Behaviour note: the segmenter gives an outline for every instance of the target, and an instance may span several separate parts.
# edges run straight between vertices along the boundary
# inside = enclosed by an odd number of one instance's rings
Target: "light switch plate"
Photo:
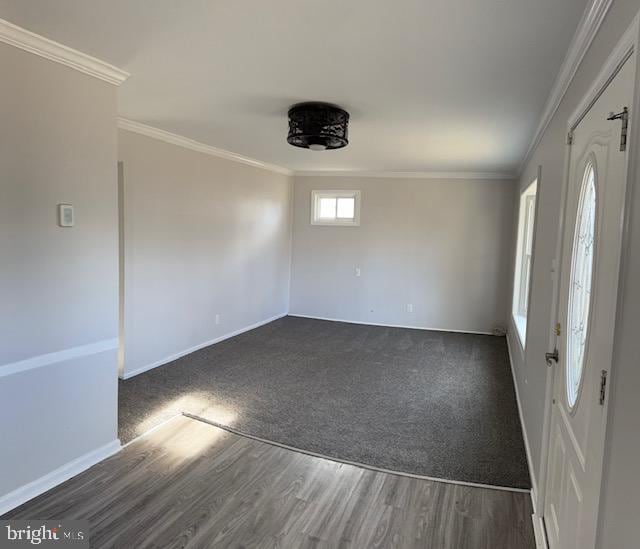
[[[58,221],[60,227],[73,227],[75,222],[74,210],[73,205],[69,204],[58,204]]]

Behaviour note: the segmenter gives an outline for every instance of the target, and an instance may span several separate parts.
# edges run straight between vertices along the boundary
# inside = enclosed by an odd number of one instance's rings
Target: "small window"
[[[312,191],[311,210],[311,225],[319,225],[358,226],[360,221],[360,191],[326,191]]]
[[[512,312],[515,326],[521,343],[524,349],[526,338],[526,332],[533,252],[533,242],[535,223],[535,211],[537,187],[537,179],[521,194],[518,227],[518,236],[514,283],[513,306]]]

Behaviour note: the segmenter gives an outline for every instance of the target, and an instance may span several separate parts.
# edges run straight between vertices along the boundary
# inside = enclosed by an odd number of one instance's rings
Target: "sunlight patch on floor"
[[[225,406],[211,404],[203,393],[193,392],[179,397],[157,408],[136,426],[136,431],[139,437],[158,426],[166,422],[175,416],[183,413],[198,414],[203,414],[207,417],[222,425],[232,426],[237,417],[236,411]],[[210,440],[194,451],[198,452],[214,440]],[[219,433],[218,429],[211,432]],[[192,448],[189,448],[189,453],[192,453]]]

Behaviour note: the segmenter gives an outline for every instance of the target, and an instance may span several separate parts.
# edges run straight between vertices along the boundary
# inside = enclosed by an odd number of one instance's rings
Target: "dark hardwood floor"
[[[120,453],[9,513],[2,518],[89,519],[92,548],[188,547],[193,548],[322,548],[535,549],[530,516],[532,512],[529,494],[456,485],[378,472],[307,455],[243,437],[193,419],[180,416],[124,448]]]

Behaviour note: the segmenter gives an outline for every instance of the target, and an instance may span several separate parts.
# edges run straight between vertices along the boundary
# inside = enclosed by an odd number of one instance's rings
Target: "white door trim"
[[[638,12],[604,64],[600,72],[579,104],[569,118],[566,125],[567,137],[579,123],[631,55],[638,52],[640,43],[640,12]],[[561,215],[558,227],[554,265],[551,315],[549,325],[549,339],[548,350],[553,351],[556,347],[555,323],[559,312],[559,272],[565,221],[566,197],[569,179],[570,145],[567,140],[565,151],[563,184],[560,207]],[[552,396],[555,367],[548,367],[546,381],[545,408],[537,496],[535,507],[538,516],[534,515],[534,520],[542,520],[545,506],[552,400]],[[630,206],[629,193],[638,168],[637,145],[639,136],[638,125],[631,122],[629,140],[632,145],[628,148],[625,184],[626,190],[625,210],[620,217],[623,226],[621,263],[619,272],[618,297],[619,306],[623,294],[622,276],[625,258],[629,247],[628,210]],[[632,117],[640,111],[640,98],[638,82],[640,71],[640,55],[636,55],[634,73]],[[608,455],[605,450],[603,468],[607,467]],[[614,395],[610,392],[608,398],[609,403]],[[617,315],[622,308],[618,306]]]

